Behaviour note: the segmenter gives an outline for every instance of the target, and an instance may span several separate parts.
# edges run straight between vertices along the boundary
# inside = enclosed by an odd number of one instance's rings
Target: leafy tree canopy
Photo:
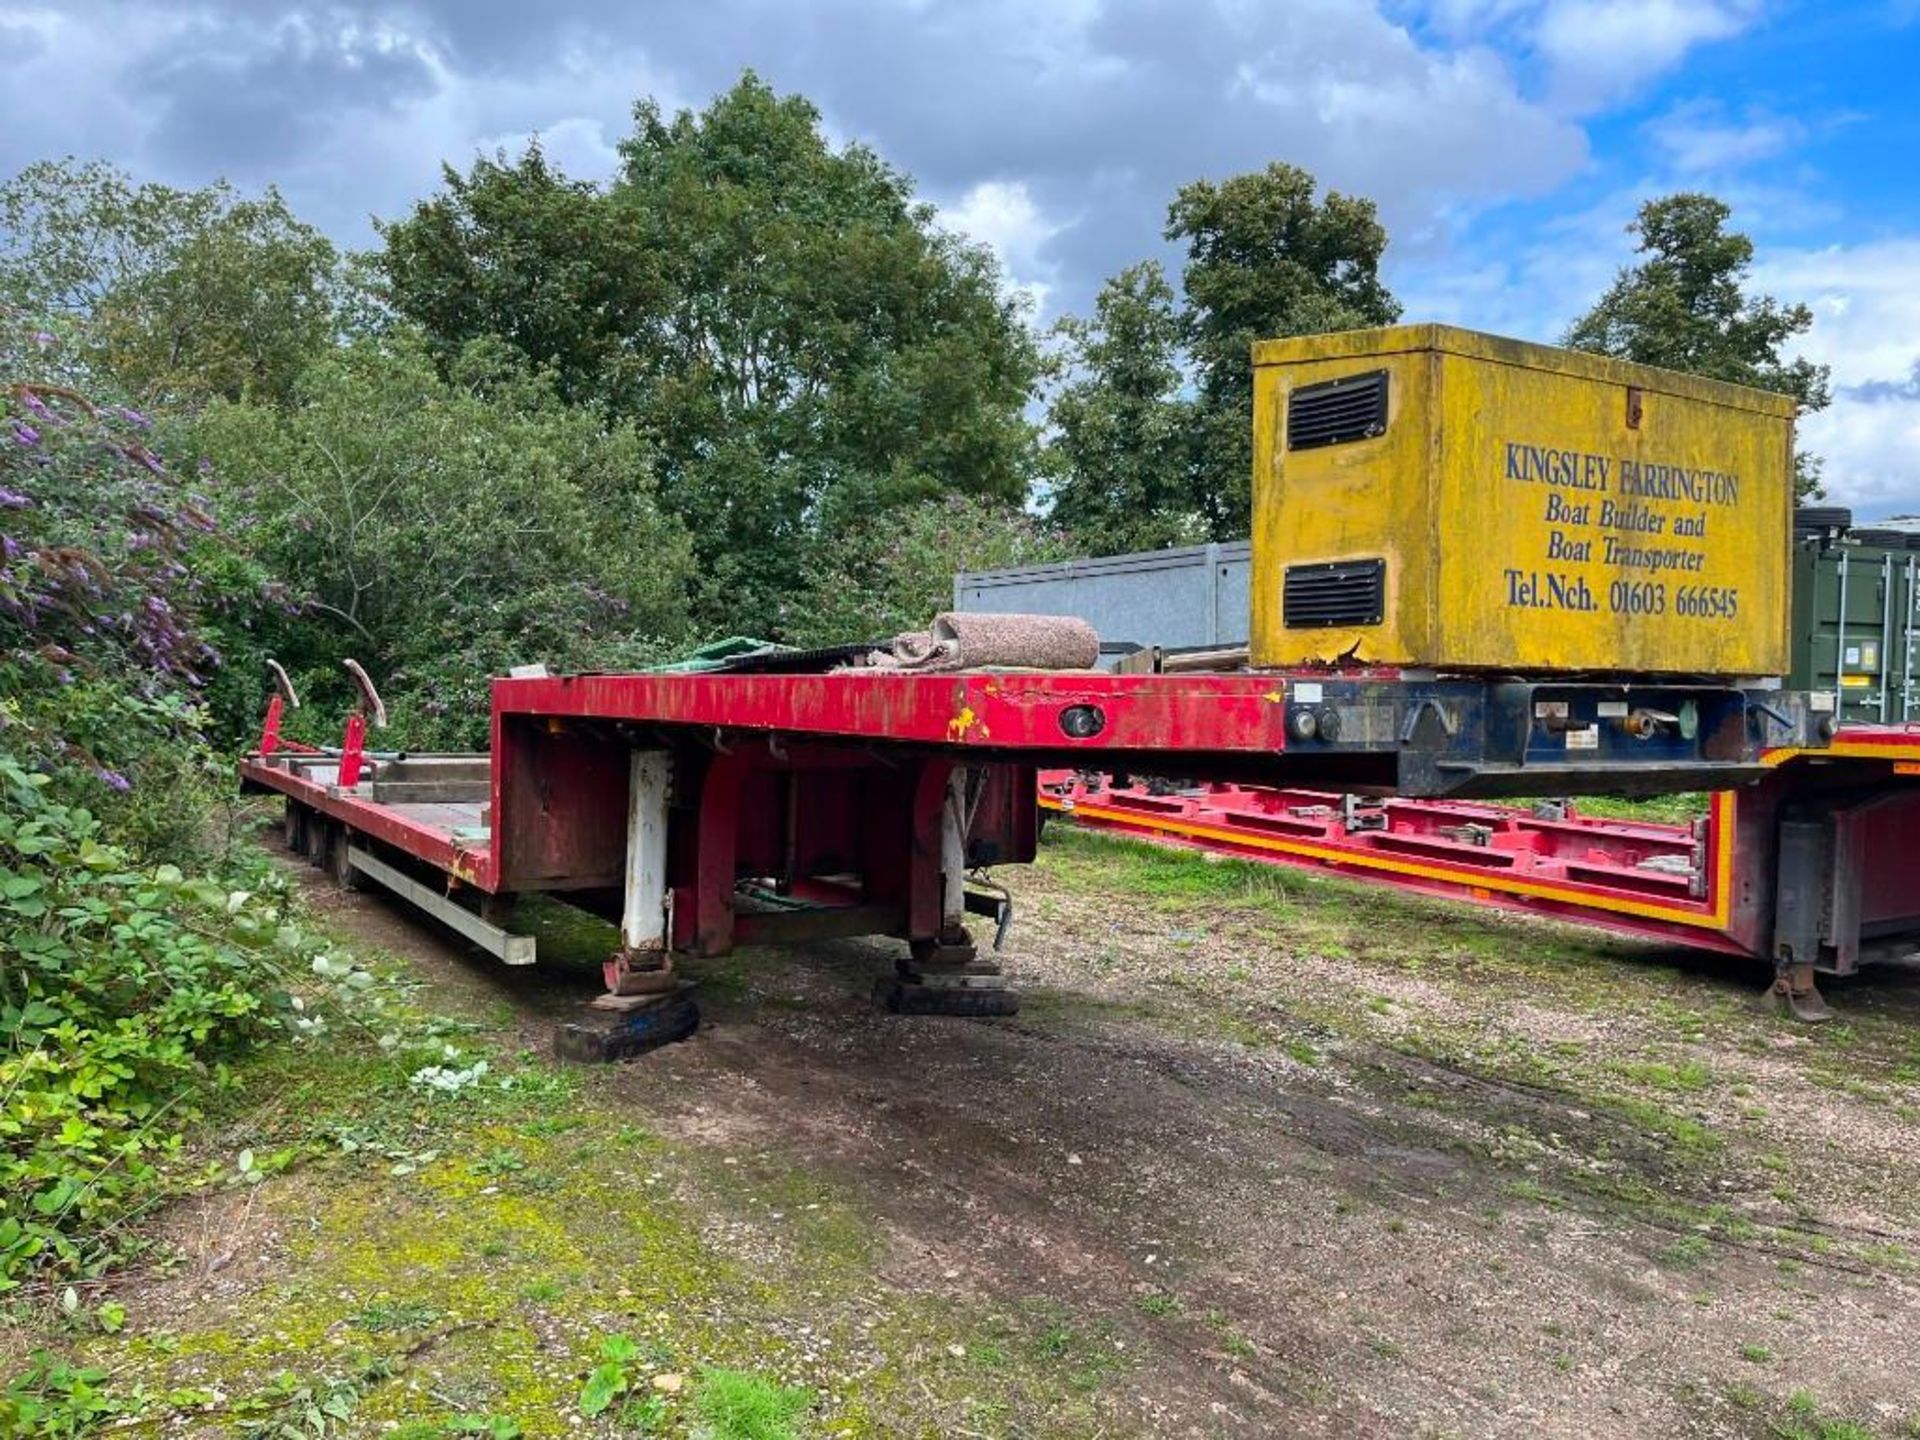
[[[281,660],[306,672],[328,715],[340,714],[339,658],[351,654],[392,685],[406,744],[484,745],[487,679],[514,664],[537,662],[573,669],[635,665],[684,635],[689,552],[683,529],[656,507],[647,447],[631,423],[606,425],[594,411],[561,403],[550,382],[497,342],[476,342],[442,378],[417,336],[398,331],[342,346],[308,370],[288,410],[242,401],[213,404],[193,427],[192,438],[213,466],[215,499],[247,553],[285,581],[304,608],[301,624],[281,639]]]
[[[1252,345],[1258,340],[1392,324],[1401,312],[1378,273],[1388,238],[1372,201],[1331,192],[1320,200],[1314,176],[1297,167],[1275,162],[1262,171],[1232,177],[1222,183],[1199,180],[1181,188],[1170,207],[1166,237],[1186,243],[1184,331],[1195,371],[1199,408],[1197,501],[1215,539],[1243,536],[1251,526]]]
[[[85,363],[142,404],[194,405],[210,397],[287,399],[300,370],[334,339],[338,262],[333,246],[320,232],[296,219],[272,187],[256,198],[245,198],[223,182],[196,191],[132,182],[126,174],[103,163],[66,160],[35,163],[0,187],[0,298],[28,313],[70,316]]]
[[[1390,324],[1401,312],[1378,274],[1387,239],[1372,201],[1330,192],[1322,198],[1312,174],[1277,162],[1258,172],[1183,186],[1169,208],[1166,237],[1187,246],[1178,306],[1158,265],[1135,266],[1109,282],[1098,298],[1093,319],[1062,324],[1068,378],[1053,398],[1049,452],[1056,517],[1099,551],[1245,536],[1251,525],[1252,346],[1262,339]]]
[[[817,548],[806,586],[785,618],[784,631],[798,645],[821,645],[883,639],[908,630],[923,629],[936,613],[952,608],[954,572],[1063,560],[1075,553],[1066,536],[1022,510],[988,498],[947,495],[859,517],[838,529]]]
[[[1065,379],[1051,398],[1047,467],[1053,478],[1051,519],[1076,535],[1093,539],[1106,552],[1147,549],[1205,539],[1205,527],[1192,490],[1195,404],[1183,392],[1180,313],[1162,267],[1151,261],[1131,267],[1107,282],[1097,296],[1092,320],[1067,317],[1054,330],[1062,342]]]
[[[750,74],[703,110],[666,117],[651,100],[638,105],[619,176],[605,190],[563,179],[537,153],[480,163],[406,218],[383,227],[382,271],[392,307],[424,328],[443,361],[480,335],[499,336],[553,373],[568,398],[599,401],[654,439],[661,500],[687,523],[699,561],[699,612],[715,625],[767,633],[801,586],[811,545],[844,518],[949,491],[1017,502],[1028,487],[1034,438],[1023,412],[1040,369],[1036,350],[987,253],[938,229],[931,208],[913,201],[911,182],[862,145],[833,148],[807,100],[777,94]]]
[[[1830,403],[1829,367],[1782,356],[1783,345],[1812,326],[1812,312],[1803,304],[1783,304],[1770,296],[1745,293],[1754,247],[1748,235],[1726,229],[1732,211],[1722,200],[1701,193],[1681,193],[1645,202],[1629,229],[1644,260],[1623,269],[1595,306],[1571,325],[1562,342],[1570,347],[1793,395],[1804,415]],[[1803,454],[1796,457],[1798,487],[1802,495],[1818,494],[1818,459]]]

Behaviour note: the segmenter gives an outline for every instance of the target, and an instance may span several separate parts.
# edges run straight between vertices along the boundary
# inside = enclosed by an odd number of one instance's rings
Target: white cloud
[[[1402,255],[1440,245],[1479,205],[1548,193],[1587,163],[1581,127],[1539,105],[1493,49],[1447,43],[1398,23],[1402,0],[1070,0],[1038,7],[1016,0],[943,7],[889,0],[707,0],[700,8],[583,2],[556,19],[460,0],[343,0],[290,13],[242,0],[74,0],[73,9],[0,3],[0,15],[23,36],[0,96],[0,171],[62,151],[109,157],[141,176],[194,185],[223,174],[246,186],[277,181],[296,209],[351,245],[370,241],[367,215],[393,216],[438,185],[439,168],[538,134],[561,169],[590,178],[608,174],[634,98],[653,94],[666,108],[703,102],[751,65],[778,89],[813,98],[834,136],[862,139],[916,177],[959,225],[993,245],[1008,271],[1050,310],[1083,309],[1106,274],[1165,249],[1159,231],[1176,187],[1289,159],[1338,190],[1376,196]],[[1543,0],[1460,0],[1484,20]],[[375,63],[393,67],[397,83],[376,83]]]
[[[1799,349],[1809,358],[1832,366],[1836,386],[1858,386],[1877,381],[1903,381],[1920,355],[1920,236],[1908,236],[1858,244],[1764,254],[1753,270],[1753,288],[1810,305],[1816,322]]]
[[[1262,104],[1274,135],[1311,135],[1322,168],[1339,186],[1379,197],[1389,220],[1431,220],[1437,205],[1471,199],[1512,198],[1545,192],[1575,173],[1587,158],[1585,138],[1577,128],[1550,117],[1521,97],[1502,59],[1484,47],[1437,54],[1418,47],[1404,30],[1375,36],[1365,63],[1301,66],[1294,44],[1277,45],[1243,63],[1236,83]]]
[[[1440,32],[1457,40],[1498,38],[1504,46],[1531,52],[1544,72],[1533,87],[1565,110],[1584,114],[1644,91],[1700,44],[1731,38],[1757,21],[1766,0],[1408,0]]]
[[[605,182],[619,169],[619,153],[602,120],[590,116],[570,115],[547,124],[536,130],[515,131],[475,140],[473,148],[483,155],[501,151],[511,157],[524,152],[529,143],[537,139],[548,162],[570,178]]]
[[[1045,310],[1055,267],[1041,257],[1045,246],[1067,223],[1048,216],[1034,200],[1025,182],[989,179],[971,187],[956,203],[939,208],[942,221],[948,228],[990,249],[1013,287],[1027,296],[1036,315]]]
[[[1750,110],[1743,119],[1734,119],[1717,100],[1693,100],[1674,106],[1644,127],[1679,176],[1691,178],[1739,169],[1797,147],[1807,136],[1806,126],[1797,119]]]
[[[1644,90],[1651,81],[1681,61],[1694,46],[1736,35],[1758,18],[1758,0],[1548,0],[1538,17],[1533,36],[1535,46],[1553,69],[1553,93],[1562,103],[1576,110],[1594,109]]]
[[[1816,319],[1796,352],[1833,368],[1834,400],[1830,408],[1801,422],[1801,443],[1826,459],[1825,481],[1830,498],[1873,514],[1920,510],[1920,387],[1912,383],[1920,359],[1920,235],[1852,245],[1773,253],[1754,268],[1754,288],[1809,305]]]

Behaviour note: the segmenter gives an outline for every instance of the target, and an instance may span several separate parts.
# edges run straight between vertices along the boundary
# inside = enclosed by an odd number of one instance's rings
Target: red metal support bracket
[[[711,757],[700,780],[697,807],[692,814],[694,829],[687,848],[691,861],[690,883],[675,896],[675,921],[680,922],[683,912],[690,927],[694,952],[704,956],[726,955],[733,946],[734,896],[742,783],[748,766],[743,755],[722,752]]]
[[[349,715],[346,724],[338,771],[337,784],[344,789],[350,789],[359,783],[362,767],[366,719],[357,709]]]
[[[283,701],[280,695],[276,694],[270,698],[257,752],[264,757],[274,755],[280,748],[280,730],[283,712]]]

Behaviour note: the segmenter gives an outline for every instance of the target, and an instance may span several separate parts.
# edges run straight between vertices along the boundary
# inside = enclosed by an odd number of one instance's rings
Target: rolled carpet
[[[1044,615],[943,612],[936,616],[929,631],[900,634],[888,649],[876,651],[868,658],[868,667],[924,671],[944,671],[995,667],[1037,669],[1091,669],[1099,657],[1099,638],[1093,627],[1079,618]]]

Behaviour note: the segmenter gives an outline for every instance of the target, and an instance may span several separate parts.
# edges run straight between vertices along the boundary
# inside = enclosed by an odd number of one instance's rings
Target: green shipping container
[[[1870,531],[1797,537],[1794,558],[1791,687],[1814,692],[1817,702],[1829,695],[1841,721],[1854,723],[1894,723],[1920,719],[1920,548],[1920,535],[1905,537],[1898,532]]]

